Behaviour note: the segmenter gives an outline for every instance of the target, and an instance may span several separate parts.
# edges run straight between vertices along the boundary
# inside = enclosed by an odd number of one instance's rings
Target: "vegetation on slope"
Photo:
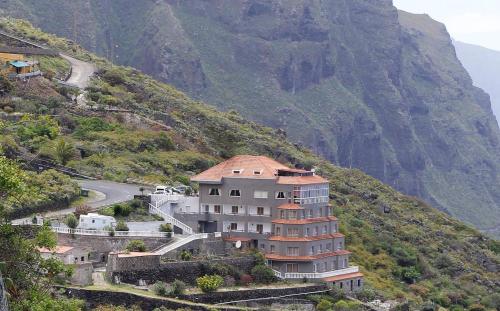
[[[143,176],[156,180],[186,180],[187,176],[237,153],[264,154],[291,165],[317,166],[319,173],[331,180],[332,200],[341,223],[341,230],[347,235],[347,247],[353,251],[353,261],[361,266],[366,276],[367,285],[386,298],[401,298],[409,300],[411,310],[432,303],[457,310],[477,308],[476,304],[481,304],[490,309],[498,308],[500,249],[498,241],[492,240],[466,225],[416,199],[403,195],[359,171],[339,168],[315,156],[307,150],[288,142],[282,133],[245,120],[235,112],[223,113],[190,99],[170,86],[158,82],[132,69],[112,66],[102,63],[100,73],[88,89],[88,97],[97,109],[110,106],[133,110],[134,114],[99,111],[95,109],[78,110],[64,99],[54,105],[48,98],[31,96],[11,104],[16,111],[23,112],[23,102],[30,101],[34,109],[57,117],[39,116],[23,120],[23,126],[18,122],[9,123],[10,128],[5,134],[16,148],[28,148],[27,139],[31,140],[32,152],[57,160],[50,152],[53,142],[61,138],[79,148],[67,165],[104,178],[123,180],[128,177]],[[23,135],[25,130],[40,122],[57,128],[58,135],[52,138],[43,131],[44,136]],[[64,91],[45,81],[52,90],[64,98]],[[164,126],[146,122],[143,116],[154,119]],[[13,100],[7,95],[6,101]]]

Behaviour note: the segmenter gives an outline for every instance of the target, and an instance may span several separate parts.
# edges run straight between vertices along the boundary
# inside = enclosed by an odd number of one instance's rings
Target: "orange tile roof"
[[[300,205],[291,203],[286,203],[277,207],[278,209],[282,209],[295,210],[304,209]]]
[[[38,249],[40,253],[48,253],[53,254],[51,253],[59,254],[63,254],[73,249],[74,249],[74,247],[68,246],[59,246],[59,245],[54,248],[56,249],[48,249],[43,247]]]
[[[329,216],[325,217],[314,218],[298,219],[276,219],[272,220],[272,223],[279,224],[297,224],[295,225],[307,224],[333,221],[337,220],[337,218],[333,216]]]
[[[336,251],[327,253],[323,253],[314,255],[302,256],[288,256],[277,254],[266,253],[265,255],[266,259],[280,261],[310,261],[323,258],[350,254],[352,252],[345,250],[338,250]]]
[[[278,184],[291,185],[300,185],[315,184],[328,183],[328,180],[320,176],[316,175],[311,175],[313,176],[282,176],[278,177],[278,181],[277,182]]]
[[[356,278],[363,277],[363,274],[359,272],[354,272],[356,273],[352,273],[341,275],[330,277],[324,278],[323,281],[328,282],[342,281],[343,280]]]
[[[281,241],[300,242],[304,242],[322,240],[344,237],[344,235],[340,233],[332,233],[334,234],[318,235],[319,236],[298,237],[276,236],[271,236],[267,239],[270,241]]]
[[[276,161],[264,156],[239,155],[231,158],[199,174],[192,177],[191,180],[199,182],[202,181],[221,181],[221,179],[226,177],[266,179],[272,179],[276,178],[277,170],[281,169],[286,170],[290,168]],[[233,170],[240,170],[239,174],[233,173]],[[253,171],[258,171],[261,173],[257,175]]]
[[[247,242],[251,241],[251,238],[240,236],[241,237],[235,236],[231,237],[226,237],[222,239],[225,241],[234,242],[238,241]]]

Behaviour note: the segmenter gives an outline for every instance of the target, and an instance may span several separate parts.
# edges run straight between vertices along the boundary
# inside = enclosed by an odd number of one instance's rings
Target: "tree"
[[[172,225],[167,223],[168,224],[161,224],[160,227],[160,232],[164,232],[169,233],[173,231],[172,229]]]
[[[139,189],[139,192],[140,190],[142,197],[144,195],[145,187],[141,186]]]
[[[65,223],[69,228],[74,229],[78,226],[78,220],[74,214],[68,214],[65,219]]]
[[[147,248],[144,242],[145,241],[139,240],[131,240],[126,247],[126,250],[130,252],[146,252],[147,250]]]
[[[68,164],[66,163],[73,158],[75,153],[75,149],[73,144],[63,139],[59,139],[56,143],[54,149],[54,154],[56,159],[60,164],[64,165]]]
[[[323,299],[317,304],[316,309],[318,311],[328,311],[333,309],[333,303],[325,299]]]

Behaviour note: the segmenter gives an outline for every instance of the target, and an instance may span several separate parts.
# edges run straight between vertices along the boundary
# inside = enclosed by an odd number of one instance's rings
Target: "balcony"
[[[359,266],[353,266],[348,268],[328,271],[324,272],[306,273],[282,273],[278,271],[274,270],[275,276],[282,279],[301,279],[305,278],[310,279],[319,279],[336,276],[353,273],[359,272]]]

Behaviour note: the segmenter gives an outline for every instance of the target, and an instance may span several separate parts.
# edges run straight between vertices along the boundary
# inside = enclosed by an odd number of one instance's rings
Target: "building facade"
[[[243,155],[234,157],[211,168],[193,177],[192,181],[199,183],[199,203],[195,206],[191,206],[190,210],[176,211],[174,217],[193,227],[197,232],[222,232],[225,240],[236,244],[238,240],[260,249],[266,256],[269,265],[274,269],[277,276],[288,279],[320,279],[345,289],[354,291],[362,287],[362,276],[357,267],[349,267],[349,252],[345,248],[344,235],[338,232],[338,223],[332,212],[332,208],[329,204],[329,181],[316,175],[311,171],[290,168],[267,157]]]

